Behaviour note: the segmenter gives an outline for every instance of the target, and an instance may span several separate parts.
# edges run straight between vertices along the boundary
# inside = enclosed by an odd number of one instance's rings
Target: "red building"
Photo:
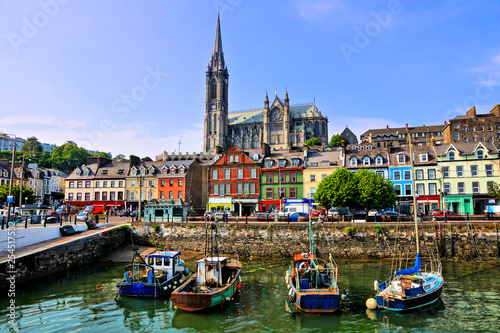
[[[260,193],[259,188],[260,166],[263,156],[262,149],[255,149],[243,150],[233,145],[221,154],[221,157],[210,167],[209,174],[209,209],[214,210],[230,210],[235,211],[241,216],[250,215],[253,211],[257,211],[259,202]]]

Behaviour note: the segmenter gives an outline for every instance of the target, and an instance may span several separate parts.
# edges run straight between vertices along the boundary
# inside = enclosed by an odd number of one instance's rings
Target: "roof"
[[[333,163],[337,163],[338,166],[342,166],[342,162],[341,158],[342,150],[335,150],[333,151],[313,152],[309,153],[307,164],[307,167],[317,167],[322,168],[327,167],[331,167]]]
[[[173,258],[181,255],[181,251],[177,250],[155,250],[155,251],[147,255],[146,256],[146,257],[153,258]]]
[[[481,142],[457,142],[440,145],[435,147],[435,151],[437,156],[443,156],[447,154],[450,148],[454,148],[460,155],[471,155],[475,154],[476,150],[481,146],[489,152],[487,153],[498,153],[498,149],[490,142],[479,141]]]
[[[222,262],[228,259],[228,257],[206,257],[208,258],[204,258],[197,261],[197,263],[210,262]]]
[[[369,135],[373,136],[382,135],[390,136],[391,135],[397,135],[401,133],[405,133],[408,131],[415,133],[428,132],[440,132],[444,129],[444,125],[435,125],[428,126],[424,126],[412,127],[405,127],[393,128],[389,127],[380,129],[370,129],[360,135],[363,137]]]
[[[259,123],[263,122],[264,109],[258,109],[256,110],[250,110],[246,111],[229,113],[228,118],[229,125],[248,124],[255,123]],[[304,105],[290,106],[290,116],[295,119],[306,118],[319,117],[323,117],[321,111],[313,104],[308,104]]]

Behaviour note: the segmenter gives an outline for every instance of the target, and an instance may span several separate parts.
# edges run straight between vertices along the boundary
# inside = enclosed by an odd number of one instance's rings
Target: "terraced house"
[[[320,182],[324,179],[338,168],[343,166],[343,161],[342,150],[338,150],[322,151],[313,147],[306,156],[306,164],[303,170],[303,192],[304,196],[300,196],[297,198],[308,198],[312,199]]]
[[[417,211],[427,215],[431,214],[433,210],[438,210],[442,207],[441,203],[442,183],[441,172],[438,166],[438,161],[433,147],[426,146],[412,148],[412,153],[414,157],[414,173],[415,191],[417,207]]]
[[[457,142],[434,147],[435,152],[438,160],[438,165],[442,171],[443,190],[446,194],[444,199],[446,208],[460,214],[482,214],[485,205],[488,205],[492,199],[488,194],[488,187],[499,179],[499,150],[490,142]]]

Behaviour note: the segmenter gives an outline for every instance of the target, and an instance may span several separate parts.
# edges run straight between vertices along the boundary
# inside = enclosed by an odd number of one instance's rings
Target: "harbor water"
[[[339,261],[339,284],[344,297],[338,312],[330,315],[319,315],[291,314],[286,310],[287,290],[285,283],[285,275],[289,260],[243,260],[243,282],[241,291],[230,304],[211,313],[193,314],[176,309],[168,298],[160,300],[124,298],[115,301],[116,285],[122,278],[124,264],[97,263],[91,267],[44,279],[16,291],[16,326],[9,324],[8,312],[9,298],[1,297],[0,332],[213,332],[330,332],[334,331],[351,332],[460,332],[471,331],[500,332],[500,265],[496,263],[442,263],[445,285],[441,300],[432,307],[405,314],[366,310],[365,300],[374,296],[373,280],[384,281],[391,268],[391,261]],[[186,262],[191,271],[196,265],[192,260]],[[98,284],[104,289],[95,289]]]

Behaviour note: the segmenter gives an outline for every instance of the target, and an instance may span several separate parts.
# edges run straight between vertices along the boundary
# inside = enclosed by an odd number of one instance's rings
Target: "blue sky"
[[[316,101],[318,108],[329,117],[329,135],[341,132],[347,124],[358,136],[370,128],[441,124],[475,105],[480,113],[485,113],[500,102],[500,57],[499,26],[500,6],[497,1],[416,1],[294,0],[286,1],[232,0],[197,1],[69,0],[2,0],[0,5],[0,131],[24,137],[35,136],[41,141],[60,145],[69,139],[86,148],[119,154],[155,157],[164,151],[179,151],[178,140],[182,141],[180,151],[199,152],[202,148],[206,67],[212,53],[218,8],[221,13],[222,42],[229,73],[229,110],[262,108],[266,89],[283,97],[286,87],[292,104]]]

